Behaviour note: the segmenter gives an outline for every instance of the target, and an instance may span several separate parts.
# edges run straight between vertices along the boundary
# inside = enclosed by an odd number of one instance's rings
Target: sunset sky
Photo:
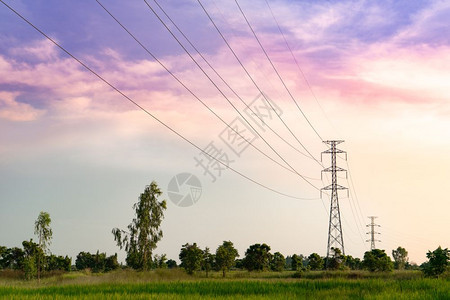
[[[350,188],[350,199],[345,192],[339,193],[346,254],[361,258],[368,249],[368,216],[377,216],[379,247],[389,253],[399,246],[407,248],[411,262],[422,263],[428,250],[450,246],[450,203],[447,190],[450,172],[450,1],[237,1],[287,88],[282,83],[249,28],[235,1],[205,0],[201,2],[240,61],[232,54],[197,0],[157,1],[168,15],[233,91],[214,73],[171,23],[153,0],[146,0],[210,77],[211,82],[160,22],[144,1],[99,1],[151,54],[141,47],[96,1],[9,0],[5,2],[97,74],[141,107],[134,105],[0,3],[0,245],[14,247],[33,237],[34,222],[41,210],[51,213],[53,232],[52,253],[72,256],[73,261],[80,251],[118,253],[122,262],[126,254],[116,247],[111,231],[113,227],[126,228],[133,216],[132,206],[146,185],[155,179],[169,203],[162,226],[164,237],[155,252],[177,260],[181,246],[187,242],[214,249],[225,240],[232,240],[243,258],[248,245],[264,242],[285,255],[318,253],[324,257],[327,248],[329,197],[319,191],[330,183],[325,175],[321,181],[321,170],[330,165],[330,155],[320,153],[328,148],[321,140],[346,140],[338,147],[348,153],[348,160],[341,154],[337,162],[349,174],[339,173],[339,184]],[[191,173],[201,181],[201,198],[192,206],[180,207],[171,202],[167,194],[169,181],[179,173]],[[198,161],[207,159],[198,149],[166,127],[162,123],[202,149],[215,148],[232,169],[205,171]],[[244,116],[255,129],[247,131],[254,145],[231,143],[227,124],[244,124]],[[248,108],[262,103],[261,90],[270,100],[281,119],[271,110],[261,111],[265,125]],[[294,174],[276,152],[302,176]]]

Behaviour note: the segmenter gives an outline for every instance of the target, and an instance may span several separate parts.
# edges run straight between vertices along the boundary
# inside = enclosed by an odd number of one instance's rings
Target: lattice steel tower
[[[329,222],[328,244],[327,249],[327,263],[329,260],[330,252],[331,248],[335,248],[340,249],[343,255],[345,255],[343,236],[340,214],[338,196],[338,190],[346,190],[347,188],[338,184],[337,181],[337,172],[346,171],[346,170],[336,166],[336,154],[341,153],[345,153],[345,159],[347,159],[346,152],[336,148],[335,146],[345,141],[341,140],[332,140],[330,141],[324,141],[324,143],[330,146],[330,149],[321,153],[331,154],[331,167],[326,168],[321,172],[331,172],[332,176],[332,180],[331,184],[321,189],[324,190],[331,190],[331,200]]]
[[[370,227],[371,231],[366,233],[366,234],[370,234],[371,239],[370,240],[366,240],[366,242],[371,242],[371,250],[372,250],[376,249],[375,244],[376,241],[381,242],[380,240],[376,240],[375,238],[375,234],[380,234],[379,232],[375,232],[375,227],[380,227],[380,225],[376,224],[375,225],[374,219],[378,217],[375,216],[368,216],[370,217],[367,217],[371,219],[371,223],[367,225],[366,226],[366,227]]]

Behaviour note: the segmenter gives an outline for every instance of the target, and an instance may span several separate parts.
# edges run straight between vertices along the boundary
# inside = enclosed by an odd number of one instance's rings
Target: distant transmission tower
[[[345,160],[347,157],[345,151],[339,150],[335,146],[345,141],[339,140],[334,140],[330,141],[324,141],[324,143],[329,145],[330,149],[321,153],[331,154],[331,167],[326,168],[321,172],[331,172],[332,176],[332,183],[321,190],[331,190],[331,200],[329,222],[328,244],[327,249],[327,266],[329,259],[331,247],[332,248],[340,249],[343,255],[345,255],[343,236],[340,214],[338,196],[338,190],[346,190],[347,188],[342,186],[337,183],[337,172],[346,170],[336,166],[336,154],[341,153],[345,153]]]
[[[380,225],[375,224],[374,219],[375,221],[376,216],[369,216],[370,220],[371,218],[371,223],[367,225],[366,226],[366,227],[370,227],[371,231],[366,233],[366,234],[370,234],[370,240],[366,240],[366,242],[371,242],[371,250],[377,249],[376,248],[375,243],[376,241],[381,242],[380,240],[376,240],[375,238],[375,234],[380,234],[379,232],[375,232],[375,227],[380,227]]]

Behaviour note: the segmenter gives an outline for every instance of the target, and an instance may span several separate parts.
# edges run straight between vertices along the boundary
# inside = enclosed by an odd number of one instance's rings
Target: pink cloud
[[[15,100],[20,93],[16,93],[2,92],[0,90],[0,118],[6,119],[6,120],[22,122],[27,121],[32,121],[36,120],[45,113],[45,110],[33,108],[31,105],[25,103],[21,103]]]

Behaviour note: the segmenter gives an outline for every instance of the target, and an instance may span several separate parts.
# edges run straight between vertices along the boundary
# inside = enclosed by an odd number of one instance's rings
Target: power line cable
[[[232,92],[257,118],[269,128],[269,130],[289,146],[302,155],[306,157],[311,159],[311,157],[301,151],[290,143],[279,134],[268,124],[263,121],[259,115],[253,111],[253,110],[240,96],[230,85],[217,71],[206,58],[196,47],[192,42],[184,33],[181,29],[167,13],[165,9],[160,5],[158,1],[153,0],[160,9],[168,19],[175,27],[186,40],[189,44],[197,53],[203,60],[213,71],[221,80]],[[146,3],[148,5],[147,1],[144,0]]]
[[[346,162],[349,176],[350,182],[348,182],[352,184],[348,184],[351,186],[351,190],[354,193],[356,202],[360,215],[362,218],[363,221],[364,219],[364,215],[361,209],[355,187],[352,176],[352,174],[348,160],[347,158]]]
[[[228,168],[237,174],[253,183],[257,185],[280,195],[285,196],[291,198],[302,200],[315,200],[316,198],[312,199],[308,199],[294,196],[281,192],[265,185],[249,177],[233,168],[228,166],[224,163],[218,159],[209,154],[202,149],[193,142],[165,123],[132,99],[108,81],[71,53],[49,36],[32,23],[18,12],[11,7],[2,0],[0,2],[6,6],[10,10],[20,18],[32,27],[47,39],[64,52],[77,62],[88,71],[94,75],[103,82],[127,100],[152,118],[164,127],[195,148],[216,161],[223,166]]]
[[[283,79],[273,63],[267,52],[261,42],[242,9],[237,0],[235,0],[235,2],[239,9],[246,22],[252,33],[259,45],[278,77],[282,83],[282,84],[300,112],[303,116],[307,122],[322,142],[323,140],[322,138],[316,129],[314,127],[306,115],[300,107],[298,103],[293,96],[291,92],[285,83]]]
[[[362,234],[360,228],[361,224],[358,224],[358,220],[355,215],[351,200],[351,198],[350,197],[346,198],[350,200],[349,202],[352,215],[355,222],[356,227],[362,242],[363,242],[364,245],[366,245]],[[356,206],[355,209],[356,211]]]
[[[274,160],[269,156],[263,152],[244,137],[236,130],[233,128],[216,113],[203,101],[195,94],[184,84],[183,84],[179,78],[175,76],[172,72],[169,72],[172,76],[174,78],[184,87],[202,104],[221,121],[229,128],[237,134],[250,145],[265,156],[274,162],[283,167],[285,167]],[[141,43],[139,39],[132,34],[110,11],[97,0],[95,1],[118,23],[138,44],[162,66],[168,71],[169,71],[156,57],[156,56],[149,51],[147,47]],[[218,87],[210,78],[198,64],[182,44],[180,44],[182,47],[194,61],[197,65],[203,72],[205,75],[212,83],[222,94],[231,106],[245,119],[235,107],[221,91]],[[313,185],[310,181],[300,174],[274,149],[266,142],[269,147],[291,168],[294,172],[315,189],[319,190],[320,189]],[[178,39],[173,35],[178,42],[180,43]],[[165,26],[170,32],[170,30]],[[249,123],[250,127],[252,125]]]
[[[257,84],[235,52],[212,18],[200,0],[196,0],[200,5],[207,16],[219,34],[225,43],[247,75],[253,84],[261,94],[265,97],[267,102],[275,112],[277,116],[294,138],[303,148],[320,166],[321,164],[310,152],[297,137],[285,122],[282,117],[278,114],[271,103],[267,99],[261,89]]]
[[[286,36],[285,36],[277,19],[270,5],[268,0],[265,0],[266,3],[276,24],[279,31],[282,36],[285,43],[298,69],[308,88],[316,102],[323,114],[330,124],[332,128],[336,129],[336,128],[328,117],[319,101],[308,80],[305,73],[304,72],[295,56],[291,47],[287,40]]]
[[[215,10],[213,13],[216,14],[217,13],[223,23],[228,25],[232,35],[236,39],[235,43],[241,46],[246,47],[245,41],[241,41],[238,33],[239,29],[232,27],[236,26],[230,22],[229,23],[229,18],[226,17],[223,11],[217,2],[220,2],[220,0],[211,0],[211,4],[214,6]],[[267,85],[273,90],[270,94],[275,94],[277,95],[274,97],[283,98],[279,91],[274,85],[269,75],[265,69],[261,61],[257,60],[252,56],[248,56],[250,57],[246,57],[254,66],[257,69],[261,76],[263,76]],[[221,4],[224,2],[222,0]]]
[[[219,92],[238,114],[264,142],[277,156],[283,160],[283,162],[291,169],[289,169],[282,165],[260,150],[253,145],[257,150],[268,158],[282,167],[296,174],[306,181],[308,179],[313,180],[317,180],[317,179],[305,176],[301,174],[297,171],[283,158],[279,152],[274,149],[267,141],[254,127],[236,107],[228,98],[224,93],[206,72],[200,65],[186,48],[167,25],[161,18],[153,8],[149,4],[146,0],[144,0],[145,3],[166,29],[177,42],[196,65],[208,79]],[[241,97],[236,93],[237,97],[245,104]],[[97,0],[96,1],[104,8],[104,6]],[[216,72],[217,75],[221,78],[219,74]],[[213,69],[209,63],[207,64]],[[161,10],[163,9],[158,5]],[[248,105],[246,106],[251,109]],[[154,2],[158,4],[155,0]],[[108,13],[112,16],[110,12]],[[197,51],[202,57],[202,55]],[[138,44],[142,45],[141,43]]]

